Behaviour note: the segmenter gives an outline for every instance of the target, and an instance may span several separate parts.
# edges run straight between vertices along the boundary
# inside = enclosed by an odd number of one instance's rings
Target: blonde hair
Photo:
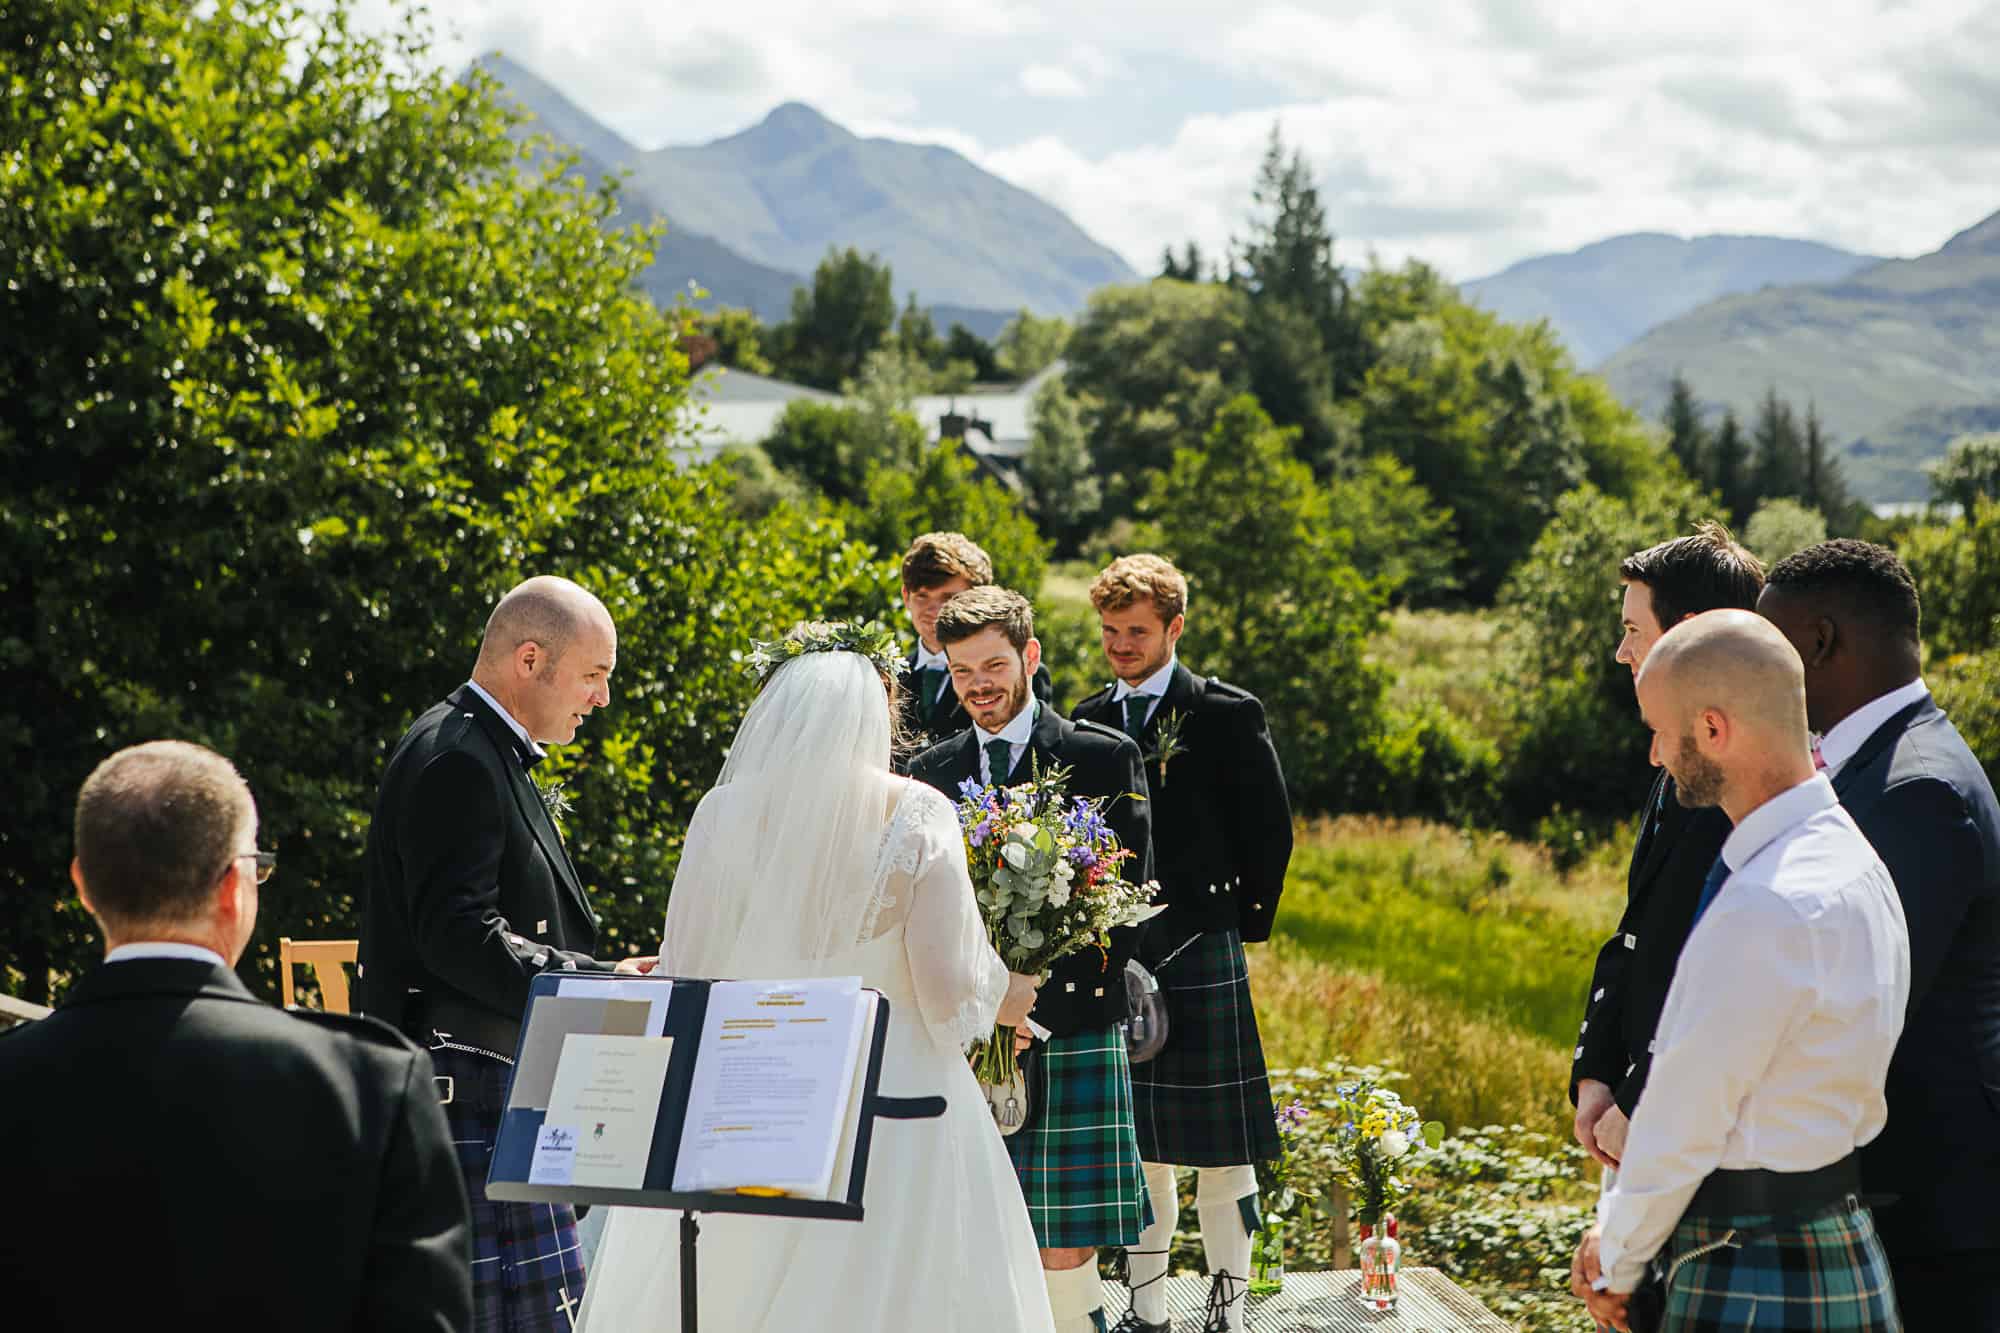
[[[901,586],[914,590],[929,589],[956,578],[964,578],[975,587],[993,583],[993,566],[987,552],[960,532],[931,532],[919,536],[912,542],[903,559],[901,567]]]
[[[1185,613],[1188,602],[1187,580],[1169,561],[1155,554],[1136,554],[1117,559],[1100,574],[1088,590],[1091,603],[1098,614],[1124,609],[1141,600],[1151,603],[1164,626]]]

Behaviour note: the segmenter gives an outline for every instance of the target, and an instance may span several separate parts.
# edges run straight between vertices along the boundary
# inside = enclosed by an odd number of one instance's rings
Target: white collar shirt
[[[1715,1170],[1807,1171],[1830,1165],[1877,1137],[1887,1120],[1883,1083],[1902,1025],[1910,981],[1908,931],[1893,880],[1821,774],[1754,809],[1732,832],[1721,854],[1731,873],[1687,939],[1658,1026],[1646,1095],[1633,1119],[1616,1184],[1600,1199],[1601,1255],[1607,1289],[1628,1293],[1637,1286],[1649,1258],[1667,1242],[1701,1182]]]
[[[1136,686],[1131,685],[1121,680],[1116,683],[1113,696],[1114,702],[1120,702],[1133,695],[1148,696],[1152,701],[1148,706],[1144,722],[1149,722],[1171,684],[1177,664],[1177,653],[1170,653],[1168,660],[1162,667]]]
[[[528,752],[538,758],[544,757],[546,753],[544,748],[530,737],[525,727],[483,687],[475,681],[468,681],[467,686],[497,714],[521,742]]]
[[[228,967],[221,955],[206,947],[173,941],[138,941],[117,946],[107,953],[104,960],[107,964],[142,960],[165,959],[206,962],[218,967]]]
[[[1828,777],[1832,778],[1859,750],[1869,737],[1891,718],[1908,707],[1930,697],[1926,683],[1920,678],[1862,706],[1827,731],[1820,741],[1819,754]]]
[[[935,653],[930,652],[919,639],[915,651],[915,660],[912,670],[917,671],[932,669],[944,671],[948,676],[950,667],[948,656],[941,650]]]
[[[996,734],[974,725],[975,737],[978,743],[980,768],[983,786],[1003,783],[1019,763],[1022,752],[1031,741],[1040,706],[1040,702],[1031,695],[1029,705]],[[1006,741],[1009,746],[1008,772],[996,775],[992,773],[987,745],[994,740]]]

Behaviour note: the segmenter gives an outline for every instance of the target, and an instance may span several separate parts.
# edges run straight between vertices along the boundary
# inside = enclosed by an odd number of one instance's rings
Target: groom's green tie
[[[1131,694],[1123,701],[1125,716],[1124,728],[1133,739],[1139,740],[1146,723],[1148,710],[1153,701],[1151,696],[1142,694]]]
[[[983,747],[988,759],[989,776],[988,785],[1001,785],[1006,782],[1011,770],[1011,743],[1003,739],[993,739],[985,743]]]

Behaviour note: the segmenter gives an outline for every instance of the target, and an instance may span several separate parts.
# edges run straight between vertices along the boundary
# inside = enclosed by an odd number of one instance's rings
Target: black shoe
[[[1243,1279],[1223,1270],[1212,1275],[1210,1291],[1207,1302],[1202,1333],[1243,1333],[1230,1324],[1228,1317],[1229,1303],[1245,1283]]]
[[[1108,1333],[1171,1333],[1171,1321],[1156,1323],[1147,1322],[1136,1314],[1136,1309],[1128,1309],[1116,1324],[1112,1325]]]

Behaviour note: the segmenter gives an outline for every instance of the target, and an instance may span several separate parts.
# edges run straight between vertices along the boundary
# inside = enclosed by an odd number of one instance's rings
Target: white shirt
[[[1722,856],[1732,872],[1687,939],[1658,1025],[1651,1075],[1633,1120],[1616,1184],[1600,1199],[1601,1256],[1609,1290],[1628,1293],[1639,1284],[1647,1260],[1667,1241],[1703,1179],[1717,1169],[1799,1172],[1830,1165],[1879,1135],[1887,1119],[1883,1083],[1902,1025],[1911,978],[1907,926],[1891,877],[1822,774],[1818,774],[1747,814],[1725,843]]]
[[[913,670],[938,669],[949,675],[950,664],[947,654],[941,650],[935,653],[930,652],[919,639],[915,651],[916,655]]]
[[[141,941],[121,945],[109,951],[104,960],[106,964],[146,959],[171,959],[207,962],[226,969],[228,965],[218,953],[202,946],[170,941]]]
[[[1830,780],[1846,762],[1852,759],[1869,737],[1892,717],[1906,708],[1930,697],[1926,684],[1920,678],[1864,705],[1840,721],[1821,738],[1819,752]]]
[[[1170,653],[1169,659],[1160,669],[1134,687],[1121,680],[1116,683],[1112,700],[1121,704],[1123,700],[1133,695],[1144,695],[1151,699],[1141,725],[1148,723],[1171,684],[1177,662],[1177,653]]]
[[[467,686],[489,705],[517,737],[531,754],[539,758],[545,756],[546,752],[543,747],[529,736],[525,727],[485,689],[475,681],[468,680]]]
[[[990,733],[974,725],[979,748],[982,785],[988,785],[1005,781],[1020,761],[1022,751],[1030,742],[1040,706],[1040,702],[1031,695],[1029,704],[998,733]],[[990,770],[990,761],[986,746],[992,740],[1006,740],[1009,744],[1008,772],[994,776]]]

